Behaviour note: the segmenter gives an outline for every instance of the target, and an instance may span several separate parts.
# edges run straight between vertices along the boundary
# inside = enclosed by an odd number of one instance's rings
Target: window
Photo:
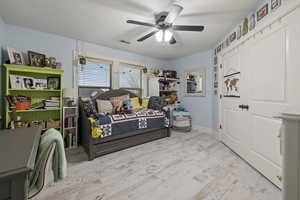
[[[107,88],[111,88],[111,68],[112,64],[109,63],[104,61],[87,59],[86,64],[84,65],[79,65],[78,74],[79,82],[79,86],[84,87],[92,87]]]
[[[122,63],[121,62],[119,69],[119,84],[120,88],[126,89],[140,96],[142,95],[142,67],[140,66],[133,65]]]

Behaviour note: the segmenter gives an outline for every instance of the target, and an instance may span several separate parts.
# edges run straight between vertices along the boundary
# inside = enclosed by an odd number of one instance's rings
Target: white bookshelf
[[[74,107],[63,107],[63,135],[65,144],[65,148],[68,149],[77,148],[78,146],[78,107]]]

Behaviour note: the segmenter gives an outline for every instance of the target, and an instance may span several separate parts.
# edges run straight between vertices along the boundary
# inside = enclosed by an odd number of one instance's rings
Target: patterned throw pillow
[[[92,100],[88,98],[84,98],[83,100],[82,98],[82,103],[83,109],[89,118],[90,117],[96,118],[97,114],[97,111],[92,101],[90,101]]]
[[[145,110],[146,109],[148,108],[149,100],[148,98],[143,98],[142,101],[142,106]]]
[[[96,101],[97,105],[98,113],[103,114],[101,113],[107,114],[111,114],[113,110],[113,106],[111,102],[108,100],[101,100],[97,99]]]
[[[164,97],[152,96],[151,98],[150,96],[148,108],[150,109],[157,110],[162,110],[166,103],[165,104],[165,100]]]
[[[123,106],[123,101],[130,98],[129,95],[124,95],[122,96],[114,97],[110,98],[110,102],[112,103],[113,107],[113,113],[115,114],[120,112]]]
[[[140,105],[139,98],[137,97],[129,99],[131,100],[131,103],[133,110],[138,110],[144,108]]]

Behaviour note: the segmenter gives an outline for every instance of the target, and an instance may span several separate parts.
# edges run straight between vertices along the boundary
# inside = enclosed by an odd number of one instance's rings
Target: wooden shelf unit
[[[62,127],[63,122],[62,119],[63,89],[63,75],[64,71],[60,69],[56,69],[37,67],[9,64],[5,64],[2,66],[3,70],[3,75],[2,83],[4,87],[3,95],[4,97],[9,95],[14,96],[26,96],[32,98],[32,104],[40,102],[45,99],[49,99],[49,98],[54,96],[59,98],[60,104],[60,108],[47,109],[25,110],[20,110],[16,111],[17,116],[21,117],[21,120],[29,122],[37,120],[41,120],[46,121],[51,119],[56,120],[60,120],[60,130]],[[10,75],[17,75],[31,77],[37,79],[46,79],[49,77],[56,77],[60,78],[60,89],[56,90],[48,89],[31,89],[15,88],[11,88],[10,83]],[[8,102],[5,99],[4,115],[5,113],[5,128],[8,128],[9,123],[12,118],[12,111],[10,110]]]
[[[77,148],[78,146],[78,107],[76,106],[72,107],[63,107],[63,135],[66,149],[70,149]]]

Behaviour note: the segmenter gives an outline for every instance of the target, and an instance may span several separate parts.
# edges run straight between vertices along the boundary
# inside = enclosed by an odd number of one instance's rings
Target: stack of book
[[[58,100],[45,100],[44,103],[44,108],[46,109],[50,109],[59,108],[60,106],[60,101]]]
[[[65,118],[64,122],[65,128],[71,128],[76,126],[75,119],[75,117],[69,117]]]

